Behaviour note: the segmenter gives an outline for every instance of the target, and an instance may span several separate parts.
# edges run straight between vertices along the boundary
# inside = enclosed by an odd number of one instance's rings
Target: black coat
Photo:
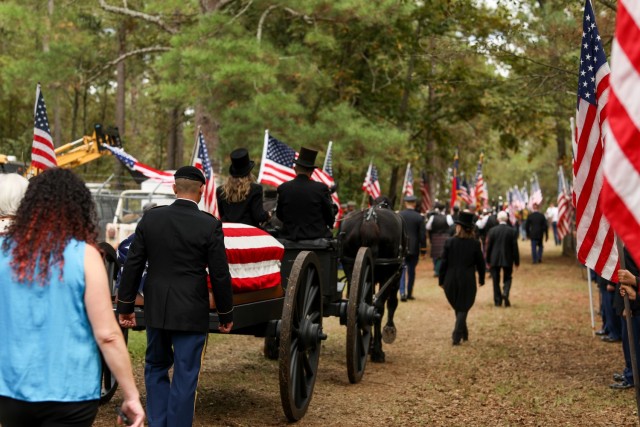
[[[468,311],[474,305],[477,289],[475,273],[477,270],[480,285],[484,285],[485,280],[485,264],[479,240],[473,239],[465,239],[457,237],[452,237],[445,242],[439,277],[440,285],[444,287],[445,294],[451,306],[457,311]]]
[[[118,298],[118,312],[124,314],[131,313],[141,277],[148,260],[148,267],[144,290],[145,322],[147,326],[168,330],[198,332],[209,332],[209,300],[206,276],[207,266],[221,324],[233,321],[233,307],[231,282],[224,244],[221,222],[208,213],[201,211],[193,201],[178,198],[172,205],[155,208],[146,212],[136,228],[134,240],[129,250],[121,279]]]
[[[257,227],[262,223],[266,222],[268,218],[268,214],[263,207],[263,195],[262,186],[251,182],[250,190],[248,195],[245,200],[235,203],[227,202],[221,187],[216,188],[216,195],[220,219],[225,222],[241,223]]]
[[[413,209],[404,209],[398,213],[403,219],[405,223],[405,227],[408,238],[408,245],[407,256],[418,256],[421,247],[426,247],[426,231],[424,217]]]
[[[525,223],[525,227],[526,233],[528,238],[534,240],[542,240],[543,234],[545,237],[545,242],[548,238],[548,226],[546,218],[543,214],[537,211],[533,211],[535,212],[530,213]]]
[[[282,231],[280,237],[291,240],[308,240],[332,236],[331,230],[334,222],[334,216],[329,188],[325,184],[311,180],[308,176],[301,174],[292,180],[284,183],[277,188],[278,196],[276,214],[283,224]]]
[[[513,265],[519,266],[518,231],[506,224],[500,224],[489,231],[488,238],[486,256],[488,264],[494,267],[510,267]]]

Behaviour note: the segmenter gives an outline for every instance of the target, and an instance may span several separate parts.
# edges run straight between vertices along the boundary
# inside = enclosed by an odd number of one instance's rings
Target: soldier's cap
[[[200,182],[203,184],[207,183],[204,174],[197,168],[193,166],[183,166],[176,171],[174,175],[174,179],[182,178]]]
[[[407,202],[416,202],[417,199],[416,196],[412,195],[408,195],[404,197],[404,201]]]

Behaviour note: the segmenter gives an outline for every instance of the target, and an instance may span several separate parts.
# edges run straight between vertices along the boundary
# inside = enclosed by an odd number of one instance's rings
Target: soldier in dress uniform
[[[117,304],[120,324],[124,327],[135,327],[134,303],[141,277],[148,261],[147,278],[145,284],[145,317],[147,340],[145,363],[145,382],[147,393],[147,413],[149,426],[192,426],[195,403],[195,395],[205,343],[209,330],[209,295],[206,278],[208,270],[219,318],[219,332],[229,333],[233,325],[233,309],[231,280],[226,256],[221,222],[211,215],[199,209],[198,204],[204,190],[205,178],[201,171],[192,166],[183,166],[176,171],[174,189],[177,199],[173,204],[148,210],[138,224],[122,274]],[[173,365],[173,377],[169,379],[169,370]]]
[[[276,214],[283,224],[280,237],[291,240],[310,240],[321,238],[332,237],[331,231],[334,221],[334,213],[329,189],[325,184],[311,180],[311,176],[314,170],[317,151],[302,147],[296,160],[294,168],[297,175],[293,180],[281,184],[277,189],[278,195]]]

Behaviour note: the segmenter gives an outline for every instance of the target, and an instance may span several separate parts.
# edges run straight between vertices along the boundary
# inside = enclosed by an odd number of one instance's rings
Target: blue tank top
[[[49,283],[45,286],[35,283],[17,283],[10,265],[11,251],[0,251],[0,395],[20,400],[32,402],[48,401],[71,402],[94,400],[100,398],[100,385],[101,363],[99,353],[87,315],[84,302],[85,286],[84,261],[86,244],[72,239],[64,250],[63,276],[61,281],[59,268],[52,268]],[[0,237],[0,247],[4,241]]]

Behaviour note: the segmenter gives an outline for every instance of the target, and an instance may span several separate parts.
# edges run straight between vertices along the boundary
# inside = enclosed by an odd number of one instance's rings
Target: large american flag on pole
[[[413,196],[414,194],[413,181],[414,180],[410,162],[409,164],[408,162],[405,174],[404,179],[402,190],[402,196]]]
[[[570,227],[571,204],[569,196],[567,192],[566,183],[562,166],[560,166],[558,172],[558,191],[557,204],[558,214],[557,229],[560,240],[561,240],[569,233]]]
[[[53,141],[51,134],[45,103],[40,84],[38,82],[36,92],[36,99],[34,111],[34,132],[31,156],[31,166],[41,170],[57,166],[56,156]]]
[[[374,199],[380,197],[381,193],[380,186],[378,178],[378,173],[376,167],[370,162],[363,184],[362,189]]]
[[[609,129],[606,135],[605,151],[603,168],[604,174],[604,182],[602,190],[601,206],[605,215],[635,261],[640,262],[640,175],[640,51],[637,44],[640,39],[640,1],[618,0],[615,36],[612,45],[611,93],[607,108]]]
[[[421,204],[420,209],[421,213],[427,213],[431,208],[432,203],[429,190],[427,176],[424,170],[421,174],[421,182],[420,186],[421,196]]]
[[[322,170],[327,177],[331,178],[331,184],[329,188],[335,187],[335,182],[333,180],[332,153],[332,141],[329,141],[324,163]],[[338,208],[338,213],[336,217],[336,222],[333,227],[337,227],[344,213],[342,208],[340,202],[337,191],[335,188],[333,192],[332,190],[331,197],[333,202]]]
[[[535,205],[539,206],[542,202],[543,198],[537,175],[534,174],[531,180],[531,193],[529,199],[529,203],[531,209]]]
[[[586,0],[584,11],[582,41],[580,61],[576,121],[576,137],[574,143],[573,179],[574,184],[573,201],[576,211],[577,256],[579,261],[607,280],[617,281],[618,255],[613,231],[604,215],[599,202],[603,181],[602,157],[604,149],[603,139],[607,112],[606,108],[609,94],[609,68],[596,24],[591,2]]]
[[[476,204],[476,207],[479,208],[483,206],[483,200],[488,199],[488,195],[485,191],[485,184],[483,176],[482,168],[483,164],[483,159],[484,155],[480,153],[480,158],[478,164],[475,179],[475,185],[474,192]]]
[[[206,180],[205,189],[203,195],[204,210],[219,218],[219,215],[216,196],[216,187],[215,178],[207,148],[202,131],[198,129],[192,160],[192,165],[196,167],[202,171]]]
[[[114,156],[128,168],[132,172],[141,174],[149,179],[165,183],[175,183],[173,173],[155,169],[138,161],[137,159],[126,152],[122,148],[110,146],[106,144],[102,144],[102,147],[111,151]]]
[[[457,197],[464,201],[468,205],[472,205],[473,203],[469,186],[465,178],[463,176],[461,181],[459,178],[457,181]]]

